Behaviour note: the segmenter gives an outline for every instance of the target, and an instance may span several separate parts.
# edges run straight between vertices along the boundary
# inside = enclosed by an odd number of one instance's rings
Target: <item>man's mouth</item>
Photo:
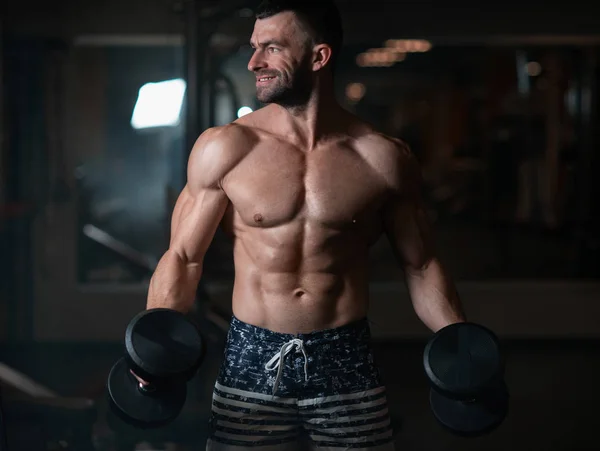
[[[276,78],[277,77],[271,76],[273,77],[263,77],[257,78],[257,82],[261,83],[265,83]]]

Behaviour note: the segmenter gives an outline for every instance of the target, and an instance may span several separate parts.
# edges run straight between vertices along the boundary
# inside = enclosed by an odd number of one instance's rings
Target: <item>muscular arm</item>
[[[399,158],[398,183],[390,200],[386,207],[384,227],[391,244],[404,270],[410,297],[416,314],[427,327],[435,332],[445,326],[456,322],[465,321],[465,316],[454,284],[435,253],[431,232],[421,198],[421,177],[418,165],[408,149],[404,149]]]
[[[227,148],[230,143],[225,135],[226,131],[222,129],[209,129],[199,138],[192,150],[188,164],[188,180],[177,201],[173,212],[171,224],[171,236],[169,248],[159,262],[150,282],[147,304],[147,308],[171,308],[185,313],[192,307],[197,287],[201,277],[204,257],[227,207],[228,198],[221,188],[221,180],[234,163]]]

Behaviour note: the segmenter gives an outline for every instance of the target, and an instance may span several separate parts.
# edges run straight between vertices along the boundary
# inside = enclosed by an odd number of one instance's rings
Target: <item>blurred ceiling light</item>
[[[406,53],[422,53],[431,50],[432,44],[428,41],[424,40],[406,39],[402,40],[398,39],[390,39],[385,42],[385,46],[389,48],[394,49],[399,52]]]
[[[382,65],[387,62],[386,61],[387,59],[385,51],[381,51],[380,49],[370,49],[367,53],[371,55],[370,57],[372,62],[373,62],[377,65]]]
[[[367,66],[367,62],[368,58],[366,53],[362,53],[356,56],[356,63],[359,67],[363,67]]]
[[[240,118],[244,116],[253,112],[253,109],[247,106],[240,107],[237,113],[237,117]]]
[[[145,84],[139,89],[138,96],[132,115],[131,122],[132,127],[136,129],[141,129],[155,127],[171,127],[179,125],[181,112],[186,88],[186,82],[182,79],[175,79],[165,81]]]
[[[540,75],[542,71],[542,67],[541,66],[538,62],[533,61],[529,62],[528,62],[526,66],[526,70],[529,76],[535,77]]]
[[[406,56],[405,54],[389,48],[372,48],[365,52],[358,55],[356,59],[357,65],[361,67],[391,67],[396,63],[404,60]]]
[[[361,100],[364,96],[366,92],[366,88],[364,84],[360,83],[349,83],[346,88],[346,94],[347,98],[353,102],[357,102]]]
[[[395,61],[398,62],[404,61],[406,57],[406,53],[399,52],[395,52]]]

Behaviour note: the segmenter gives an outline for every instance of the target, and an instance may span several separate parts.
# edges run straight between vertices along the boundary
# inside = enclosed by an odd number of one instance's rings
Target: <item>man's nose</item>
[[[248,64],[248,70],[252,72],[256,72],[258,70],[263,69],[266,67],[266,63],[262,55],[262,51],[256,50],[252,56]]]

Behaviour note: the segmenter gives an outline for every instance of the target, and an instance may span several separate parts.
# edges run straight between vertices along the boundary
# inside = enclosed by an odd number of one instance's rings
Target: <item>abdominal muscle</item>
[[[265,231],[259,229],[246,232],[239,236],[234,246],[235,276],[233,295],[233,313],[241,321],[277,332],[291,334],[308,333],[320,330],[335,328],[365,317],[368,307],[367,247],[359,244],[354,236],[345,240],[339,236],[314,248],[292,250],[294,246],[280,246],[276,249],[269,245],[269,239],[260,240]]]

